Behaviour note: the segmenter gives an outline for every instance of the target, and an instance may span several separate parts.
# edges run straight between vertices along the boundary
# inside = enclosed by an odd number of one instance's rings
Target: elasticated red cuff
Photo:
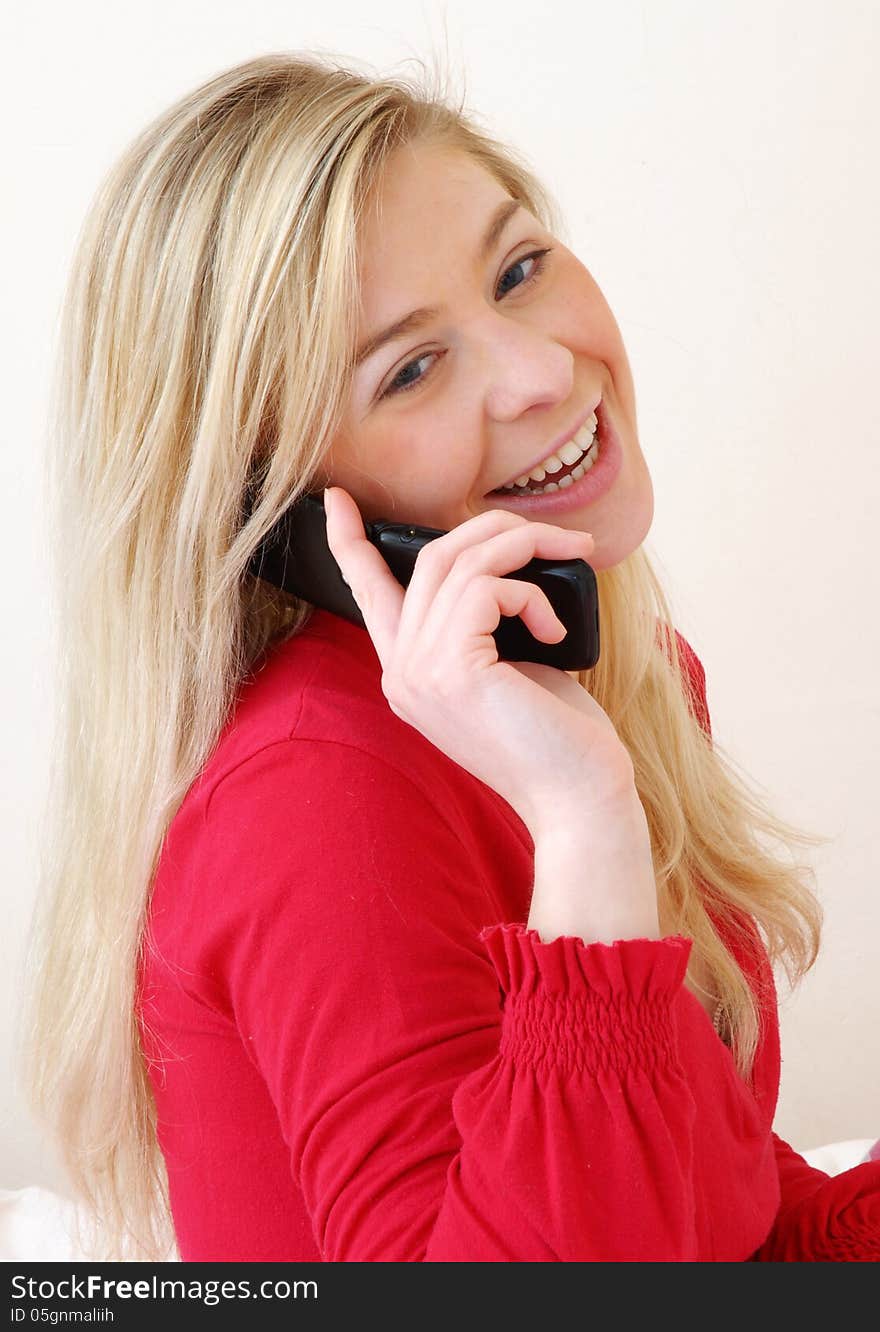
[[[681,934],[657,939],[637,938],[590,944],[575,936],[562,936],[545,944],[537,931],[516,922],[486,926],[479,935],[495,968],[503,995],[503,1019],[499,1053],[520,1064],[553,1066],[563,1072],[594,1076],[603,1069],[623,1076],[630,1068],[648,1069],[677,1060],[676,1028],[672,1007],[682,987],[693,941]]]

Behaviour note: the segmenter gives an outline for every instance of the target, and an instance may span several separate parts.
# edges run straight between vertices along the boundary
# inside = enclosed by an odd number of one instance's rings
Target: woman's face
[[[356,501],[365,521],[383,519],[449,530],[484,510],[503,506],[536,521],[592,532],[596,544],[589,563],[597,569],[613,566],[639,547],[653,517],[653,486],[638,442],[633,380],[618,326],[597,284],[583,264],[523,207],[514,211],[483,254],[480,247],[498,208],[511,199],[503,187],[468,155],[448,149],[425,145],[398,149],[388,164],[379,189],[379,210],[366,210],[358,240],[361,281],[358,349],[419,307],[437,307],[419,326],[399,331],[364,357],[356,369],[344,420],[327,456],[322,481],[344,487]],[[605,459],[615,461],[598,493],[579,498],[559,489],[550,502],[567,506],[564,512],[546,502],[510,503],[488,493],[530,470],[583,421],[601,398],[596,478],[600,478],[604,413],[618,438],[619,450],[608,444]],[[543,261],[530,256],[549,246]]]

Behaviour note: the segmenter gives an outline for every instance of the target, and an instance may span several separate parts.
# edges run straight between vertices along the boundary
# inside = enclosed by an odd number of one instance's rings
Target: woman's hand
[[[557,826],[561,807],[588,815],[632,798],[635,789],[632,762],[608,715],[568,673],[543,664],[500,662],[493,634],[503,615],[520,615],[532,634],[543,642],[559,642],[565,631],[544,592],[532,583],[503,577],[535,558],[587,558],[595,546],[592,535],[537,522],[498,509],[481,513],[428,544],[419,552],[409,587],[401,587],[378,551],[367,539],[358,507],[346,490],[333,486],[327,521],[327,541],[359,608],[382,665],[382,690],[392,710],[461,766],[499,793],[520,816],[534,839]]]

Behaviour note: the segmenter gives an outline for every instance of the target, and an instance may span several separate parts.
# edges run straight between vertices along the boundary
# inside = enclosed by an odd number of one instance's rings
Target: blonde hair
[[[552,230],[561,230],[556,205],[527,167],[439,91],[406,79],[378,79],[320,57],[275,52],[220,72],[161,114],[128,147],[100,185],[78,240],[62,309],[47,451],[57,626],[57,734],[45,808],[40,893],[32,931],[24,1052],[26,1085],[34,1110],[52,1130],[76,1190],[97,1226],[90,1244],[108,1257],[163,1258],[174,1241],[164,1161],[157,1143],[155,1107],[138,1032],[136,982],[153,878],[168,827],[234,707],[237,687],[257,656],[302,629],[313,607],[249,576],[247,562],[280,513],[314,482],[347,400],[357,328],[356,228],[388,156],[399,145],[435,141],[466,151]],[[759,1033],[759,1012],[745,978],[711,926],[705,903],[725,916],[746,911],[765,934],[771,960],[784,960],[792,984],[815,962],[822,909],[806,884],[807,867],[787,865],[761,846],[761,838],[818,843],[766,812],[693,717],[666,598],[642,548],[599,576],[603,652],[597,667],[579,677],[614,721],[631,755],[652,838],[663,927],[689,935],[718,987],[741,1074],[749,1076]],[[670,629],[670,657],[657,650],[657,623]],[[248,517],[244,497],[253,483],[256,503]]]

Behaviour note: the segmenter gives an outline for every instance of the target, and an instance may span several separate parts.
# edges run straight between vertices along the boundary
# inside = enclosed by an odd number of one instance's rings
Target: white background
[[[76,234],[100,177],[126,144],[160,109],[221,68],[271,50],[314,50],[368,63],[381,73],[416,73],[408,59],[440,52],[487,127],[522,150],[561,201],[570,245],[593,272],[619,321],[635,377],[641,441],[654,480],[657,512],[647,544],[670,593],[678,624],[705,663],[714,734],[782,816],[834,839],[812,855],[827,921],[821,960],[791,998],[781,980],[783,1073],[776,1130],[801,1150],[832,1141],[880,1136],[877,1037],[880,944],[878,530],[880,487],[878,406],[880,15],[876,0],[548,1],[534,11],[488,0],[415,5],[411,0],[324,0],[319,4],[153,1],[146,9],[82,0],[78,5],[18,6],[4,17],[4,263],[2,484],[6,630],[0,668],[7,705],[2,734],[2,876],[6,929],[0,937],[0,1058],[9,1069],[26,928],[34,894],[38,813],[51,756],[47,541],[42,494],[46,394],[58,306]],[[0,1187],[65,1186],[57,1163],[24,1109],[15,1077],[0,1077]]]

